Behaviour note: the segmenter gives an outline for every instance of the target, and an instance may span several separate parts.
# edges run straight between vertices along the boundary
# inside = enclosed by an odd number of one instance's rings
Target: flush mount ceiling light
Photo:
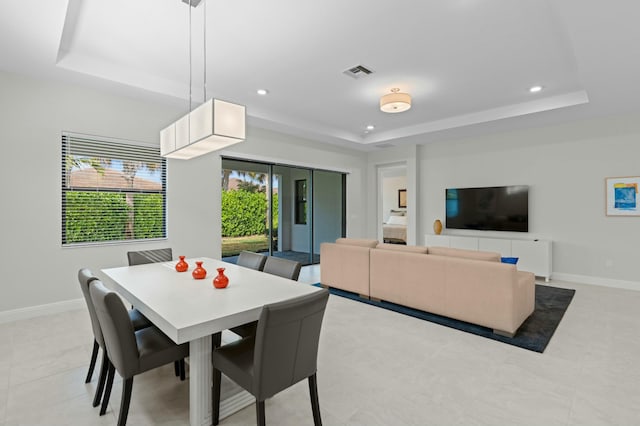
[[[245,106],[211,98],[207,102],[206,80],[206,0],[204,0],[204,27],[204,96],[205,102],[194,110],[191,109],[192,98],[191,89],[192,78],[191,55],[191,9],[199,4],[201,0],[181,0],[189,5],[189,86],[189,113],[167,127],[160,131],[161,156],[168,158],[183,159],[191,159],[207,153],[219,150],[243,141],[245,137],[246,128],[245,124],[246,118]]]
[[[387,113],[397,113],[406,111],[411,108],[411,96],[406,93],[400,93],[398,88],[394,88],[390,90],[392,93],[385,95],[380,98],[380,110]]]
[[[529,92],[532,93],[536,93],[542,91],[543,87],[538,85],[537,86],[533,86],[529,88]]]
[[[259,95],[264,96],[268,94],[270,92],[266,89],[259,89],[255,92]]]

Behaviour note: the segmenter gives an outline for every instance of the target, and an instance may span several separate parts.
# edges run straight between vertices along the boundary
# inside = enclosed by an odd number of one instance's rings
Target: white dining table
[[[187,258],[189,270],[179,274],[175,269],[176,261],[103,269],[103,273],[108,277],[107,284],[119,293],[177,344],[189,342],[189,402],[190,406],[189,417],[191,426],[210,426],[212,418],[211,396],[212,374],[211,356],[212,344],[212,334],[243,324],[258,320],[263,305],[282,301],[318,291],[318,288],[284,278],[210,258]],[[226,289],[215,289],[212,283],[219,267],[225,267],[225,275],[230,279]],[[193,279],[192,274],[196,261],[202,261],[208,276],[202,280]],[[239,409],[245,406],[233,401],[229,403]],[[221,415],[225,410],[225,401],[221,401]]]

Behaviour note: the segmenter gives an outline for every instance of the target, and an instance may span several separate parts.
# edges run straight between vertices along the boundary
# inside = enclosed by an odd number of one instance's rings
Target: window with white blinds
[[[166,160],[160,156],[159,147],[135,142],[85,135],[62,133],[62,245],[166,238]]]

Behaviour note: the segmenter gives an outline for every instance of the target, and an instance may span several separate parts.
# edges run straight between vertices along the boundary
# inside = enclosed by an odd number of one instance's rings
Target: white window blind
[[[69,133],[62,133],[62,245],[162,238],[166,238],[166,160],[160,156],[159,147],[135,142]]]

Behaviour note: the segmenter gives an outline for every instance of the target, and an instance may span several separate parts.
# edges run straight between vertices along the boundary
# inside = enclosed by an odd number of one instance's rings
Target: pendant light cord
[[[191,0],[189,0],[189,114],[192,110],[192,13],[191,8],[192,10]]]
[[[203,103],[207,101],[207,43],[206,45],[207,39],[206,35],[207,25],[207,0],[204,0],[204,9],[203,11],[204,15],[203,22],[204,20],[203,26],[204,40],[203,44],[204,48],[203,58],[204,68],[204,79],[203,90],[204,94]]]

